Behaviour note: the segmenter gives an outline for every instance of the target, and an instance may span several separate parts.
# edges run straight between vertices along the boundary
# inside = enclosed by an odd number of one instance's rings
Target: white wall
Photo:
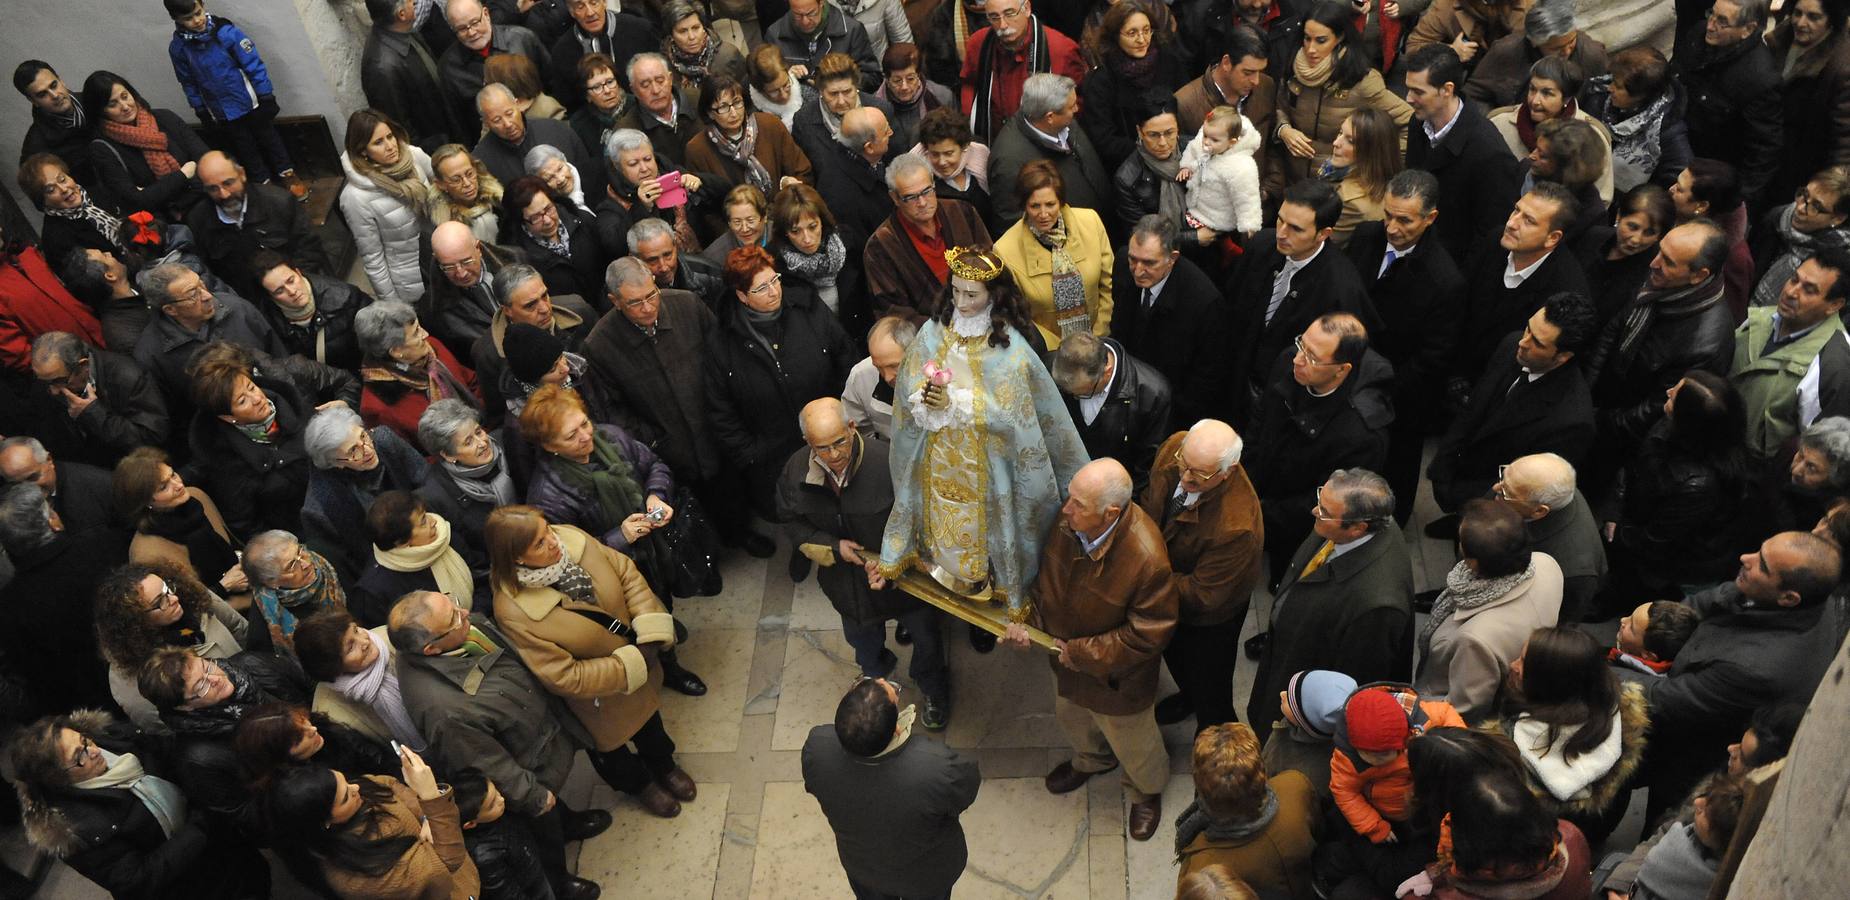
[[[9,79],[0,95],[0,180],[34,221],[39,216],[18,192],[14,177],[21,143],[30,122],[29,104],[10,88],[10,74],[17,62],[34,57],[50,63],[77,93],[89,73],[104,68],[124,76],[153,106],[170,108],[192,122],[192,112],[175,78],[166,50],[173,28],[159,0],[0,0],[6,11],[6,25],[0,29],[0,69]],[[348,112],[365,105],[358,83],[358,61],[369,24],[361,0],[207,0],[209,10],[232,20],[253,39],[268,69],[283,115],[323,115],[327,120],[339,144]]]

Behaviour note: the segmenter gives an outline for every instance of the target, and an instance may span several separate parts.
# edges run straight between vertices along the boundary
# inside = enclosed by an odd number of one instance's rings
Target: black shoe
[[[806,579],[812,568],[812,561],[799,551],[793,550],[788,563],[788,573],[792,583],[800,583]]]
[[[911,632],[904,623],[900,623],[895,626],[894,638],[896,643],[900,645],[910,645],[913,640]]]
[[[595,809],[585,810],[562,810],[562,830],[565,841],[581,841],[597,835],[608,829],[614,820],[608,811]]]
[[[979,653],[989,653],[995,648],[998,639],[996,635],[972,624],[969,628],[969,638],[972,648]]]
[[[747,530],[738,541],[738,546],[751,556],[755,558],[769,558],[775,554],[775,544],[771,539],[752,531]]]
[[[1461,519],[1459,515],[1445,515],[1426,524],[1423,529],[1424,536],[1430,538],[1454,542],[1458,536],[1458,530]]]
[[[601,894],[601,887],[592,881],[574,876],[567,876],[563,884],[553,891],[557,900],[596,900]]]
[[[684,668],[670,655],[665,655],[662,659],[665,686],[682,694],[696,697],[705,695],[709,689],[700,677]]]
[[[1244,642],[1243,646],[1246,657],[1252,660],[1259,660],[1264,654],[1269,645],[1270,633],[1266,632],[1258,634]]]
[[[1441,592],[1440,590],[1428,590],[1415,594],[1412,601],[1412,607],[1416,612],[1430,614],[1434,603]]]
[[[925,700],[924,708],[919,717],[919,724],[928,731],[937,732],[942,731],[948,726],[949,708],[948,698],[942,698],[927,696]]]
[[[1178,693],[1159,700],[1155,705],[1155,720],[1160,725],[1168,725],[1178,723],[1186,720],[1195,714],[1189,701],[1182,694]]]

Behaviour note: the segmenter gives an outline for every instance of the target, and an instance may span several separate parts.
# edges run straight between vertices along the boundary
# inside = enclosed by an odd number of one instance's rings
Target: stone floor
[[[725,590],[719,597],[682,600],[676,612],[691,630],[680,659],[709,683],[710,693],[699,699],[666,693],[663,714],[684,766],[699,782],[700,796],[674,820],[656,820],[596,781],[587,764],[579,764],[565,795],[569,803],[614,809],[616,827],[575,849],[577,872],[604,885],[607,897],[777,900],[850,897],[826,822],[801,782],[800,749],[810,727],[831,720],[835,704],[857,673],[835,614],[812,578],[794,586],[786,577],[782,550],[772,561],[733,556],[724,564]],[[1163,729],[1174,774],[1164,796],[1165,818],[1152,841],[1130,842],[1125,833],[1125,802],[1116,777],[1095,778],[1085,790],[1059,797],[1046,793],[1040,778],[1068,755],[1052,716],[1052,680],[1040,655],[1000,648],[986,655],[974,652],[957,627],[949,641],[954,683],[954,721],[940,737],[916,730],[914,739],[939,740],[976,759],[985,779],[977,801],[963,817],[971,858],[956,895],[974,900],[1032,898],[1168,898],[1174,893],[1173,818],[1193,795],[1187,770],[1192,721]],[[1418,527],[1436,513],[1425,486],[1406,536],[1413,554],[1416,590],[1438,585],[1453,563],[1449,543],[1423,538]],[[53,865],[39,897],[100,898],[94,886],[64,867]],[[1253,664],[1242,658],[1236,672],[1236,699],[1250,693]],[[909,649],[896,646],[908,702],[918,698],[905,674]],[[8,839],[8,859],[21,858],[16,833]],[[285,878],[279,874],[277,896],[295,896]],[[1629,819],[1616,837],[1636,836],[1637,822]],[[1250,615],[1245,633],[1257,630]]]

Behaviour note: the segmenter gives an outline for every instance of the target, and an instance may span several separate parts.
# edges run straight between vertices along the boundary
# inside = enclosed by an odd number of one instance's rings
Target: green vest
[[[1747,443],[1749,451],[1762,458],[1771,457],[1789,439],[1797,433],[1797,389],[1805,374],[1828,341],[1845,329],[1840,316],[1831,315],[1804,336],[1763,355],[1774,329],[1773,318],[1777,308],[1769,306],[1750,308],[1746,320],[1736,329],[1730,377],[1742,396],[1747,414]]]

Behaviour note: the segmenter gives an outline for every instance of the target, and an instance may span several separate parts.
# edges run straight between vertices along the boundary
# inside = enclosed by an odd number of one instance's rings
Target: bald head
[[[1553,452],[1521,456],[1504,468],[1501,497],[1528,521],[1536,521],[1571,504],[1577,489],[1577,474],[1571,463]]]
[[[810,402],[803,407],[799,415],[799,426],[815,460],[819,461],[838,476],[845,472],[852,461],[855,444],[853,427],[840,400],[832,397],[825,397]]]
[[[1071,497],[1102,513],[1114,507],[1120,510],[1129,503],[1132,490],[1132,479],[1125,467],[1115,459],[1103,458],[1087,463],[1072,478],[1069,487]]]
[[[854,108],[843,114],[839,140],[851,150],[870,160],[880,160],[887,151],[892,131],[883,112],[875,107],[865,105]]]
[[[1194,424],[1187,432],[1179,448],[1180,464],[1179,486],[1188,493],[1200,493],[1220,484],[1229,472],[1240,460],[1243,450],[1243,440],[1230,425],[1220,420],[1204,419]],[[1158,464],[1165,464],[1167,460],[1158,459]]]
[[[246,191],[246,180],[243,168],[225,153],[213,150],[202,155],[197,162],[195,176],[208,197],[221,209],[237,216],[244,203]]]
[[[432,233],[431,242],[433,254],[438,257],[440,262],[453,261],[474,251],[477,240],[469,226],[459,221],[448,221],[436,227]]]

